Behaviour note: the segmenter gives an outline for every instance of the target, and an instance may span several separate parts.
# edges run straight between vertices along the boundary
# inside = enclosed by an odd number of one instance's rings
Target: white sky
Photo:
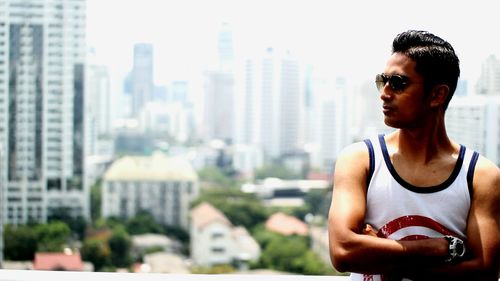
[[[368,80],[383,69],[390,52],[392,40],[397,33],[407,29],[420,29],[427,30],[450,42],[454,47],[461,61],[462,78],[469,80],[469,86],[476,81],[483,60],[491,53],[500,57],[500,18],[495,1],[422,0],[416,1],[370,0],[365,1],[347,0],[198,0],[87,0],[87,35],[89,48],[94,46],[102,63],[108,64],[117,83],[121,83],[122,76],[131,69],[134,43],[145,42],[154,44],[156,82],[161,83],[173,79],[183,78],[191,71],[198,70],[216,59],[216,49],[217,32],[223,22],[229,22],[233,31],[235,57],[247,51],[259,51],[269,46],[287,48],[304,61],[314,62],[315,67],[345,74],[348,78]]]

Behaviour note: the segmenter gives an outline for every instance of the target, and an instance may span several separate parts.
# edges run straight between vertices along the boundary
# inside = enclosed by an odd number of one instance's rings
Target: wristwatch
[[[443,237],[448,241],[448,254],[445,260],[445,262],[450,263],[452,263],[464,257],[466,251],[466,247],[465,246],[464,241],[456,237],[447,235]]]

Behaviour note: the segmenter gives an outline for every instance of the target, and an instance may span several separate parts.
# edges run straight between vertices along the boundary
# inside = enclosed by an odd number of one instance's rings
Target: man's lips
[[[385,105],[383,105],[383,111],[384,113],[392,111],[394,111],[394,107],[389,106]]]

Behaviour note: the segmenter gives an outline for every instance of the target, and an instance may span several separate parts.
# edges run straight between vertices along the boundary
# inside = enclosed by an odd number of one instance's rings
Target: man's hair
[[[416,70],[424,79],[424,88],[427,93],[434,85],[444,84],[449,87],[449,92],[443,108],[446,109],[456,89],[459,75],[460,75],[459,60],[451,44],[439,37],[426,31],[410,30],[401,33],[396,36],[393,42],[392,53],[401,53],[416,61]]]

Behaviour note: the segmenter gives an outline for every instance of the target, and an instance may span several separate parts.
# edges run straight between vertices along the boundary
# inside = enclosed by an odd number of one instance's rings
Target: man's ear
[[[430,106],[434,108],[437,107],[444,105],[449,94],[449,88],[447,85],[442,84],[434,86],[431,92]]]

